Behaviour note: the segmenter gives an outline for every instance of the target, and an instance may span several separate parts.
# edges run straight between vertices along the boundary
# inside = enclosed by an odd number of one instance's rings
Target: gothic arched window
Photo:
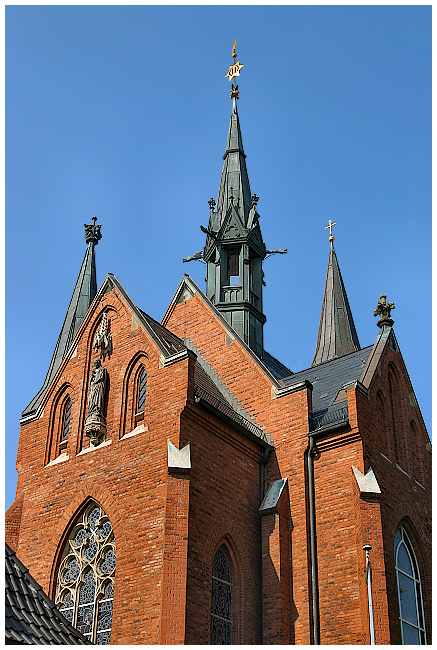
[[[147,371],[143,367],[139,376],[137,390],[137,396],[136,413],[143,412],[145,407],[146,392],[147,380]]]
[[[77,519],[64,546],[57,581],[55,601],[58,608],[65,618],[92,642],[102,645],[110,644],[114,587],[114,577],[116,560],[114,536],[111,523],[101,507],[92,501]]]
[[[407,645],[419,645],[426,644],[426,639],[420,576],[414,552],[412,546],[404,528],[400,527],[396,532],[395,541],[395,562],[397,582],[400,619],[402,638],[402,644]]]
[[[72,404],[71,400],[68,396],[65,402],[64,401],[61,423],[60,444],[67,442],[70,428],[71,408]]]
[[[231,567],[223,544],[218,550],[213,560],[212,573],[211,616],[211,645],[223,645],[232,644],[232,576]]]

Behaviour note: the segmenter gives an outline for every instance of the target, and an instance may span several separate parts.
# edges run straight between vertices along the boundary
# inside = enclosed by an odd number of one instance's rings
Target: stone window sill
[[[112,444],[112,440],[108,440],[104,442],[97,446],[95,446],[91,445],[91,446],[84,449],[76,455],[78,456],[94,451],[98,450],[102,448],[108,446]]]
[[[121,437],[120,440],[124,440],[131,437],[135,436],[145,431],[148,431],[148,426],[143,423],[141,423],[141,424],[137,426],[130,432]]]
[[[64,452],[59,455],[59,456],[48,463],[45,467],[49,467],[67,460],[69,459],[69,457],[66,452]]]

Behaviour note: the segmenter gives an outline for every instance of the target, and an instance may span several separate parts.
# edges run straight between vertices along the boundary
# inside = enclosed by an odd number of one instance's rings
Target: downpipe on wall
[[[314,465],[314,435],[309,434],[309,444],[307,454],[308,497],[309,505],[310,552],[311,572],[311,591],[312,607],[313,629],[313,645],[320,645],[319,602],[318,583],[317,552],[316,518],[315,511]]]
[[[260,534],[261,554],[260,575],[261,605],[261,644],[264,644],[264,636],[263,613],[263,573],[262,550],[263,546],[262,525],[262,518],[260,515]],[[267,462],[270,452],[270,448],[265,448],[264,453],[261,459],[260,466],[260,474],[259,478],[260,482],[260,505],[264,498],[265,470],[265,466]]]

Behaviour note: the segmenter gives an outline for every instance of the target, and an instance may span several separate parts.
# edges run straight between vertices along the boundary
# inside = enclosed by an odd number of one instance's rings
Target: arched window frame
[[[400,625],[403,645],[426,645],[426,637],[421,578],[415,553],[412,544],[404,527],[400,526],[397,531],[395,536],[394,551]],[[411,608],[409,614],[406,610],[407,604],[403,607],[401,602],[406,602],[402,593],[408,593],[408,586],[410,580],[414,591],[415,621],[411,619]],[[399,554],[404,548],[411,567],[411,571],[406,570],[405,565],[400,566]],[[409,635],[413,634],[417,632],[417,642],[412,641],[412,639]],[[407,586],[407,590],[402,588]],[[406,618],[410,615],[410,619]]]
[[[231,563],[228,550],[223,543],[218,549],[214,557],[212,565],[211,582],[211,608],[210,641],[210,645],[228,645],[232,644],[233,632],[233,589],[235,582]]]
[[[109,519],[102,508],[91,500],[76,519],[63,546],[56,584],[55,603],[64,616],[93,643],[104,645],[110,644],[112,620],[112,610],[115,576],[116,550],[113,530]]]

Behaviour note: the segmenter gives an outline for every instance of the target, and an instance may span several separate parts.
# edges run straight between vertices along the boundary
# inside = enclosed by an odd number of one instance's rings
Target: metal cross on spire
[[[232,50],[233,64],[229,68],[228,72],[225,76],[229,78],[232,83],[232,87],[230,97],[238,99],[239,97],[238,85],[233,82],[234,78],[240,75],[240,72],[244,64],[242,64],[238,61],[236,62],[237,55],[236,54],[236,40],[234,40],[234,44]]]
[[[332,234],[332,229],[336,224],[336,222],[332,223],[330,218],[328,226],[325,227],[325,229],[329,229],[330,231],[329,241],[332,242],[334,242],[335,238]]]

